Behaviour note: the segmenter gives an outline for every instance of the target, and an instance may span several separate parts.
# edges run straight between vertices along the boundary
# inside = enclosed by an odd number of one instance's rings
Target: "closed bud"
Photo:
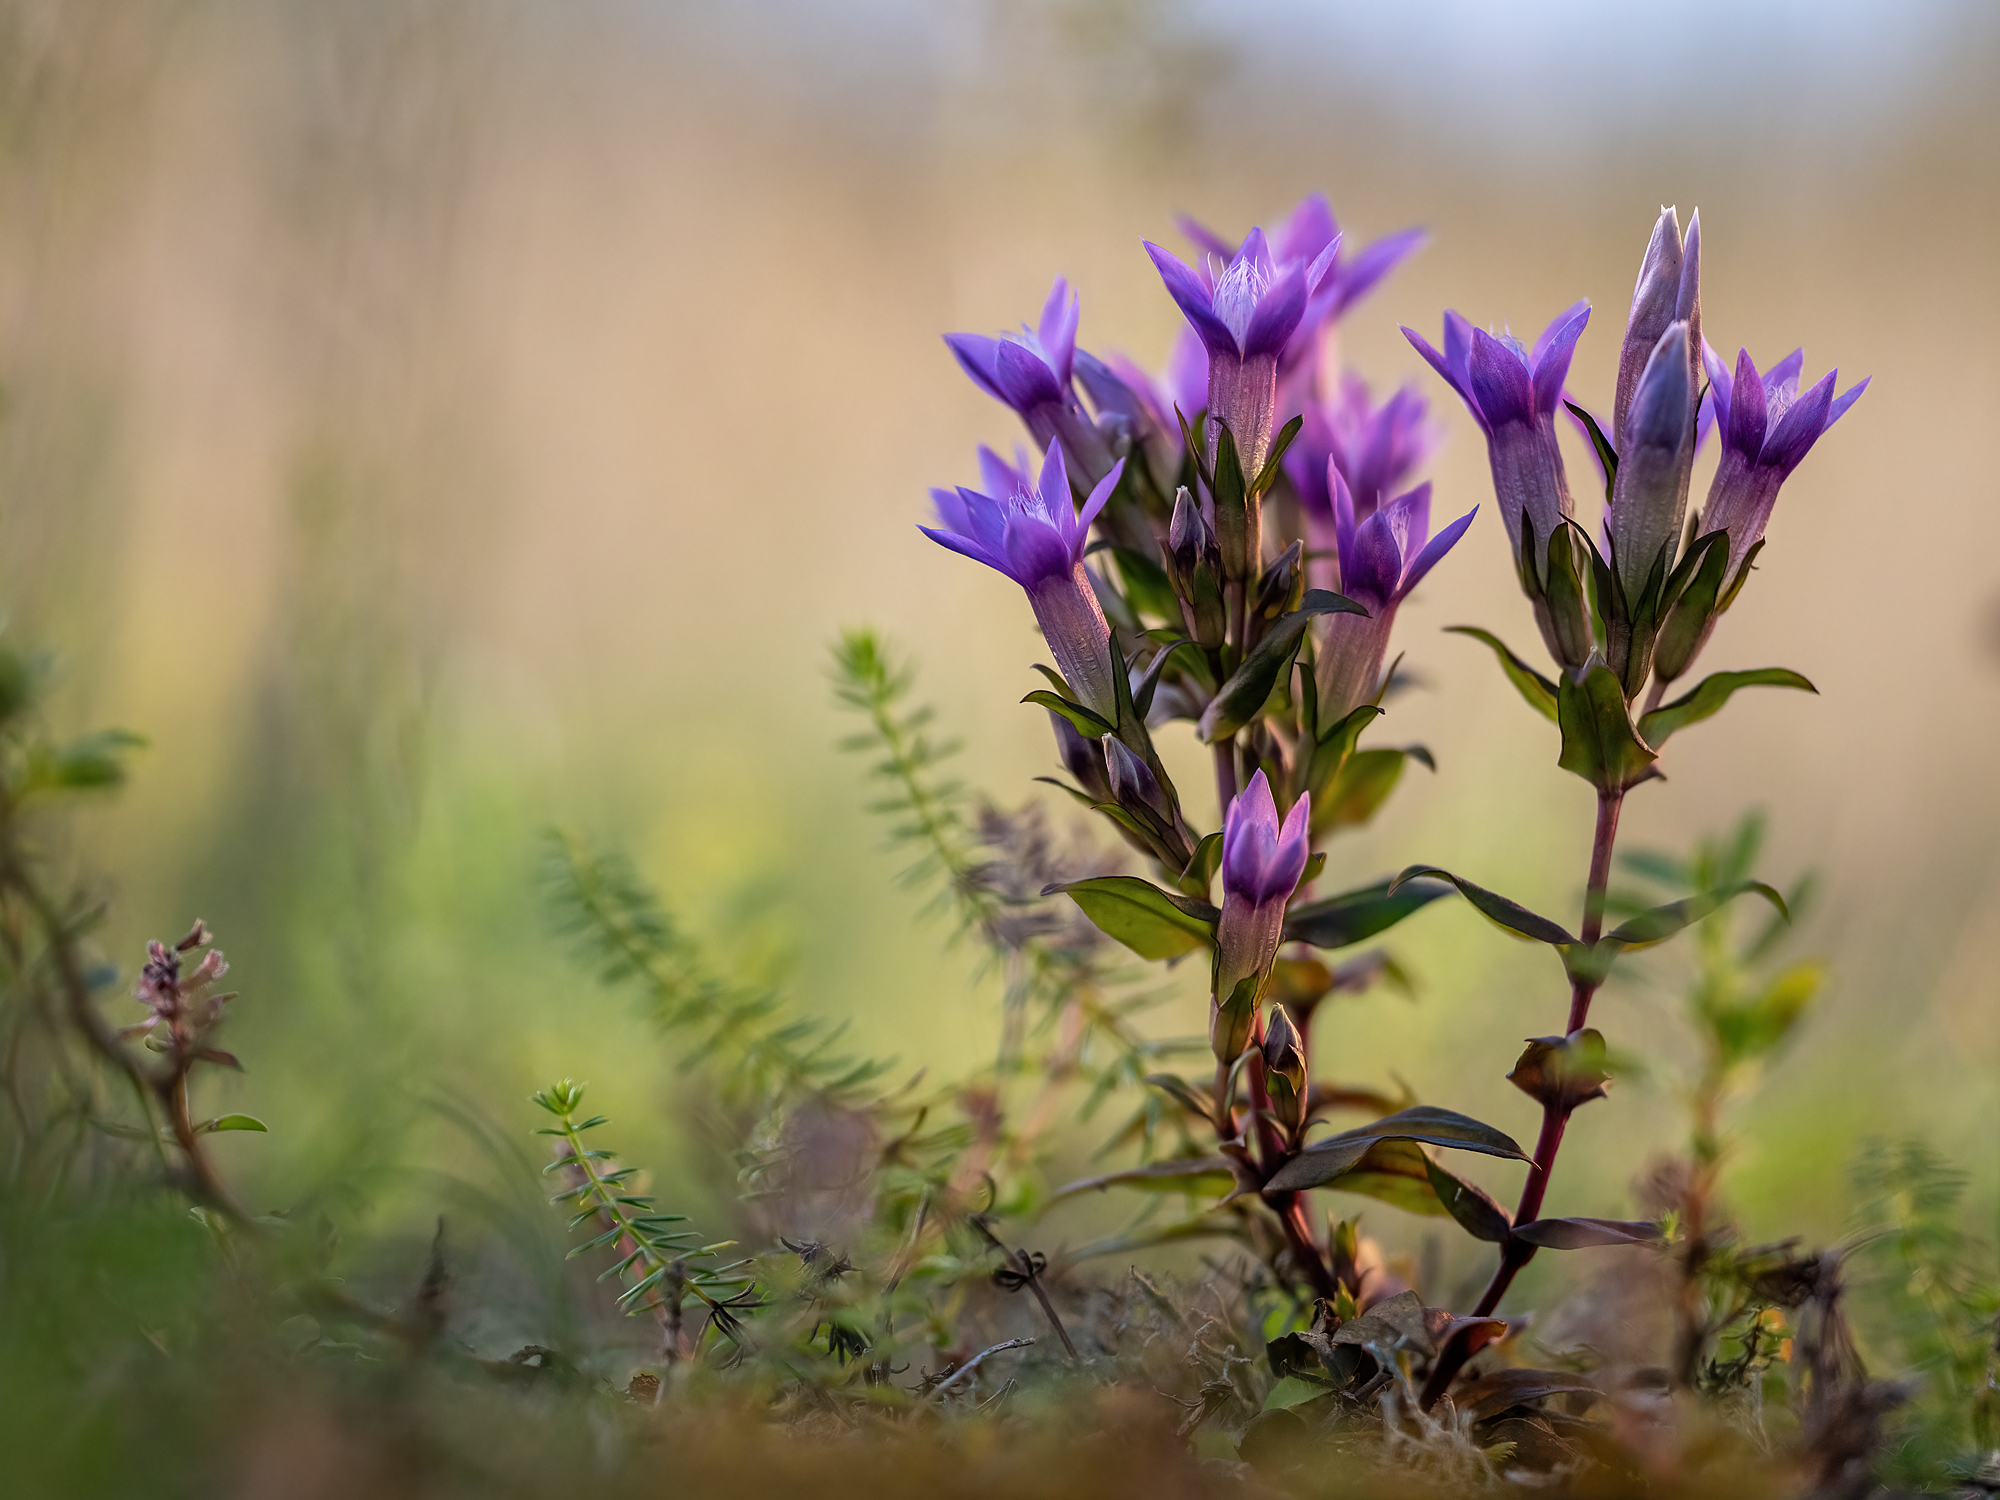
[[[1303,564],[1304,541],[1294,541],[1284,554],[1266,568],[1259,581],[1252,613],[1268,621],[1297,608],[1302,601],[1305,582]]]
[[[1166,557],[1168,573],[1182,605],[1184,621],[1190,635],[1202,646],[1211,650],[1222,644],[1227,626],[1221,584],[1222,572],[1220,552],[1212,528],[1188,488],[1179,488],[1170,527]]]
[[[1111,786],[1107,776],[1105,761],[1100,745],[1079,733],[1068,719],[1051,711],[1049,717],[1063,765],[1082,790],[1098,802],[1112,801]]]
[[[1273,1004],[1266,1026],[1263,1048],[1266,1087],[1274,1114],[1289,1132],[1296,1132],[1302,1124],[1307,1090],[1307,1063],[1300,1035],[1282,1004]]]
[[[1164,820],[1171,821],[1171,812],[1159,782],[1152,770],[1121,741],[1109,736],[1102,741],[1112,800],[1142,818],[1147,811]]]
[[[1696,390],[1689,370],[1689,323],[1676,320],[1658,337],[1638,381],[1624,427],[1608,522],[1614,557],[1627,600],[1637,610],[1656,569],[1662,578],[1673,568],[1673,552],[1686,515],[1694,443]]]

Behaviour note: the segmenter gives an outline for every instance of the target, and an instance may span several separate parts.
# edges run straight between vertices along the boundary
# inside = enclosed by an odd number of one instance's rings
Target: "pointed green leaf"
[[[1590,782],[1602,792],[1619,792],[1653,775],[1657,753],[1642,740],[1633,726],[1624,691],[1618,675],[1598,659],[1577,674],[1565,673],[1558,688],[1557,719],[1562,731],[1562,748],[1557,765]]]
[[[1301,941],[1323,949],[1337,949],[1367,940],[1447,893],[1448,885],[1415,879],[1391,892],[1387,882],[1292,906],[1286,913],[1284,936],[1287,941]]]
[[[1562,947],[1574,946],[1579,941],[1558,924],[1534,913],[1512,901],[1438,867],[1413,865],[1401,872],[1389,886],[1391,892],[1399,891],[1408,881],[1429,877],[1449,881],[1489,920],[1522,938]]]
[[[1447,633],[1457,633],[1481,641],[1493,650],[1508,678],[1528,703],[1551,721],[1557,721],[1557,684],[1527,664],[1491,633],[1476,627],[1446,627]]]
[[[1621,1221],[1591,1218],[1556,1218],[1538,1220],[1516,1226],[1510,1234],[1514,1240],[1543,1248],[1570,1249],[1657,1243],[1662,1237],[1659,1224],[1649,1221]]]
[[[1206,1122],[1211,1120],[1211,1098],[1177,1075],[1161,1073],[1147,1076],[1145,1082],[1170,1096],[1185,1110],[1199,1120]]]
[[[1658,747],[1680,729],[1714,715],[1742,687],[1761,685],[1788,687],[1817,694],[1816,686],[1799,673],[1781,668],[1716,673],[1707,677],[1691,692],[1645,715],[1639,728],[1650,745]]]
[[[1130,548],[1115,547],[1113,551],[1130,603],[1140,612],[1177,624],[1181,618],[1179,604],[1166,573],[1158,562]]]
[[[1268,1393],[1261,1409],[1265,1412],[1282,1411],[1331,1394],[1334,1388],[1330,1382],[1310,1380],[1289,1375],[1276,1381]]]
[[[1754,892],[1763,896],[1788,921],[1789,913],[1781,893],[1760,881],[1743,881],[1653,908],[1623,923],[1601,940],[1607,944],[1616,944],[1621,949],[1638,949],[1664,941],[1689,926],[1704,919],[1724,904],[1742,894]]]
[[[1221,830],[1201,838],[1178,882],[1183,893],[1206,900],[1214,877],[1220,866],[1223,836]]]
[[[1433,768],[1428,751],[1419,746],[1398,748],[1386,747],[1356,751],[1340,766],[1324,795],[1314,794],[1312,832],[1317,836],[1339,828],[1365,825],[1383,805],[1399,783],[1407,760],[1416,760]]]
[[[1112,1187],[1130,1187],[1147,1191],[1223,1194],[1236,1187],[1237,1177],[1231,1162],[1223,1157],[1170,1159],[1071,1182],[1057,1189],[1048,1200],[1052,1203],[1091,1190],[1103,1191]]]
[[[1426,1156],[1426,1166],[1432,1188],[1444,1210],[1475,1238],[1492,1243],[1504,1243],[1513,1229],[1511,1215],[1487,1193],[1476,1185],[1465,1181]]]
[[[1086,738],[1098,739],[1114,732],[1113,726],[1089,709],[1063,698],[1052,690],[1034,690],[1025,696],[1020,702],[1041,706],[1064,717]]]
[[[268,1134],[268,1126],[258,1118],[246,1114],[232,1113],[203,1122],[198,1128],[198,1133],[226,1131],[251,1131]]]
[[[1260,497],[1269,492],[1277,480],[1283,455],[1302,430],[1303,416],[1294,416],[1276,433],[1264,463],[1251,486],[1251,493]]]
[[[1231,677],[1225,681],[1199,720],[1198,734],[1206,744],[1226,739],[1254,719],[1262,710],[1293,659],[1312,616],[1329,613],[1368,613],[1362,605],[1328,590],[1308,590],[1299,610],[1278,617]]]
[[[1571,413],[1585,428],[1605,476],[1605,496],[1608,504],[1611,498],[1618,466],[1616,449],[1602,431],[1593,415],[1578,404],[1565,400],[1564,404]]]
[[[1143,957],[1153,960],[1175,957],[1211,944],[1219,911],[1205,902],[1166,892],[1135,876],[1109,876],[1049,885],[1041,895],[1068,894],[1096,926]]]
[[[1192,639],[1180,638],[1158,650],[1148,665],[1133,695],[1135,713],[1142,719],[1149,713],[1163,671],[1169,661],[1181,648],[1196,645]]]
[[[1324,1185],[1355,1167],[1375,1143],[1386,1140],[1421,1142],[1525,1161],[1529,1159],[1513,1139],[1497,1129],[1456,1112],[1433,1106],[1415,1106],[1314,1143],[1279,1170],[1267,1185],[1266,1192],[1294,1191]],[[1428,1175],[1418,1166],[1417,1172],[1428,1185]]]

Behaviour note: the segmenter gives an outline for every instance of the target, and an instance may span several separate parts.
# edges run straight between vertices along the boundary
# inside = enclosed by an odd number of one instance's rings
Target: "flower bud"
[[[1079,788],[1098,802],[1112,801],[1112,793],[1103,754],[1098,743],[1084,737],[1066,717],[1050,711],[1048,715],[1064,767],[1075,780]]]
[[[1280,615],[1297,608],[1302,601],[1305,581],[1303,567],[1304,541],[1296,541],[1276,560],[1265,569],[1258,583],[1251,614],[1267,621],[1274,620]]]
[[[1218,997],[1234,994],[1246,977],[1257,980],[1252,995],[1260,995],[1281,941],[1285,908],[1302,875],[1308,856],[1310,809],[1309,798],[1301,797],[1281,826],[1266,776],[1260,770],[1230,805],[1225,817],[1222,863],[1224,898],[1218,924],[1213,993]]]
[[[1205,648],[1212,649],[1222,644],[1227,626],[1221,587],[1221,557],[1212,528],[1191,493],[1183,486],[1177,493],[1165,558],[1168,573],[1182,605],[1184,620],[1190,635]]]
[[[1636,608],[1656,567],[1663,577],[1673,566],[1672,550],[1681,533],[1687,505],[1695,435],[1694,407],[1697,393],[1690,376],[1688,350],[1689,324],[1676,320],[1660,335],[1638,381],[1626,421],[1607,526],[1627,600]]]
[[[1265,1071],[1265,1082],[1273,1113],[1289,1132],[1296,1133],[1302,1124],[1307,1090],[1307,1063],[1300,1035],[1283,1005],[1274,1003],[1267,1021],[1262,1051]]]

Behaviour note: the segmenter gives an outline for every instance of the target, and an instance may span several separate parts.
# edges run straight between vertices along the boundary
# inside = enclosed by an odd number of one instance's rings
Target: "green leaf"
[[[1537,1220],[1514,1227],[1511,1237],[1516,1241],[1551,1249],[1572,1249],[1657,1243],[1662,1237],[1660,1226],[1653,1221],[1621,1221],[1591,1218],[1557,1218]]]
[[[1226,739],[1254,719],[1262,710],[1293,658],[1313,615],[1331,613],[1368,613],[1364,606],[1328,590],[1308,590],[1299,610],[1278,617],[1230,678],[1224,682],[1198,722],[1198,734],[1206,744]]]
[[[1187,638],[1180,638],[1165,646],[1154,655],[1133,694],[1133,706],[1138,717],[1143,719],[1149,712],[1163,671],[1172,656],[1183,647],[1194,646],[1196,642]]]
[[[1162,1073],[1146,1076],[1145,1083],[1160,1089],[1172,1098],[1186,1111],[1203,1122],[1211,1122],[1211,1099],[1185,1080],[1175,1075]]]
[[[1576,945],[1578,940],[1559,925],[1510,900],[1438,867],[1413,865],[1401,872],[1389,886],[1393,893],[1412,880],[1431,877],[1449,881],[1489,920],[1522,938],[1564,948]]]
[[[1251,486],[1251,493],[1260,496],[1268,492],[1277,482],[1282,456],[1302,430],[1303,416],[1294,416],[1276,433],[1264,463]]]
[[[1207,898],[1214,877],[1220,866],[1223,836],[1220,830],[1201,839],[1180,878],[1179,885],[1185,894]]]
[[[1101,738],[1114,732],[1114,726],[1089,709],[1066,699],[1049,689],[1031,691],[1020,701],[1041,706],[1064,717],[1086,738]]]
[[[1068,894],[1096,927],[1150,961],[1174,957],[1211,944],[1219,914],[1215,907],[1193,898],[1168,893],[1135,876],[1107,876],[1047,886],[1041,895]]]
[[[1444,1210],[1475,1238],[1492,1243],[1504,1243],[1513,1229],[1511,1215],[1485,1191],[1474,1184],[1464,1181],[1426,1156],[1425,1160],[1431,1186]]]
[[[1379,705],[1365,704],[1355,709],[1325,731],[1318,740],[1308,765],[1304,788],[1318,803],[1328,797],[1332,784],[1353,753],[1359,733],[1383,712]]]
[[[1074,1181],[1059,1188],[1049,1198],[1050,1203],[1088,1191],[1101,1191],[1114,1187],[1130,1187],[1146,1191],[1175,1192],[1226,1193],[1235,1187],[1237,1179],[1231,1161],[1221,1157],[1177,1158]]]
[[[1789,913],[1782,895],[1768,884],[1758,881],[1740,881],[1714,891],[1702,893],[1653,908],[1623,923],[1601,940],[1607,944],[1617,944],[1621,950],[1643,948],[1666,940],[1693,923],[1700,921],[1737,896],[1752,892],[1762,895],[1788,921]]]
[[[1553,722],[1558,720],[1557,684],[1527,664],[1491,633],[1475,626],[1446,627],[1447,633],[1457,633],[1481,641],[1493,650],[1507,676],[1528,704]]]
[[[1448,892],[1447,885],[1413,880],[1392,892],[1387,882],[1293,906],[1287,911],[1283,932],[1286,941],[1301,941],[1323,949],[1336,949],[1358,943],[1377,935]]]
[[[1158,562],[1132,549],[1114,546],[1113,551],[1129,599],[1136,610],[1177,624],[1181,618],[1179,604],[1166,573]]]
[[[1565,400],[1564,405],[1585,427],[1605,475],[1605,494],[1607,503],[1610,501],[1618,465],[1618,457],[1614,447],[1601,430],[1594,416],[1578,404]]]
[[[1268,1394],[1261,1409],[1268,1412],[1286,1410],[1332,1393],[1334,1387],[1329,1383],[1322,1383],[1288,1375],[1275,1382]]]
[[[1622,791],[1655,774],[1653,766],[1658,754],[1640,737],[1633,725],[1620,677],[1600,660],[1591,662],[1580,674],[1564,674],[1558,689],[1557,719],[1562,731],[1562,748],[1557,765],[1579,776],[1606,793]]]
[[[1382,747],[1356,752],[1345,759],[1324,796],[1315,793],[1311,831],[1317,836],[1338,828],[1365,825],[1386,801],[1399,782],[1408,759],[1430,764],[1429,753],[1419,746],[1403,748]]]
[[[1707,677],[1691,692],[1645,715],[1639,727],[1647,742],[1657,748],[1677,731],[1716,714],[1739,688],[1764,685],[1794,688],[1816,694],[1817,688],[1801,674],[1781,667],[1717,673]]]
[[[225,1131],[251,1131],[268,1134],[268,1128],[265,1123],[255,1117],[245,1114],[232,1113],[203,1122],[197,1129],[198,1133]]]
[[[1296,1191],[1331,1183],[1332,1179],[1354,1169],[1376,1142],[1387,1140],[1419,1142],[1525,1161],[1529,1159],[1513,1139],[1497,1129],[1459,1113],[1434,1106],[1415,1106],[1314,1143],[1281,1168],[1265,1187],[1267,1192]],[[1419,1175],[1428,1183],[1428,1175],[1418,1168]]]

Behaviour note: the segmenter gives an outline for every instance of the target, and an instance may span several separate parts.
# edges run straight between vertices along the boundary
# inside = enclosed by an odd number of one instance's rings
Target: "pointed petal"
[[[1406,569],[1399,592],[1406,596],[1423,578],[1455,545],[1469,527],[1478,512],[1476,505],[1473,510],[1449,524],[1426,544],[1422,550]]]
[[[1243,355],[1247,359],[1260,354],[1281,352],[1298,326],[1305,309],[1306,299],[1305,276],[1297,266],[1293,266],[1260,295],[1242,342]]]
[[[992,448],[982,445],[977,452],[984,494],[1004,500],[1028,485],[1027,474],[1015,465],[1010,464]]]
[[[1339,238],[1339,228],[1324,193],[1315,192],[1300,201],[1277,236],[1276,253],[1280,261],[1312,261]]]
[[[1421,336],[1407,326],[1399,325],[1401,331],[1409,342],[1426,360],[1439,375],[1445,379],[1467,404],[1482,427],[1487,426],[1467,386],[1454,374],[1447,361],[1446,357]]]
[[[1069,398],[1066,387],[1058,381],[1056,373],[1040,354],[1020,343],[1010,340],[1001,340],[994,351],[993,380],[1004,402],[1018,412],[1025,412],[1036,406],[1063,403]]]
[[[1551,415],[1559,409],[1561,395],[1576,344],[1588,322],[1591,310],[1588,301],[1582,301],[1569,308],[1552,323],[1537,342],[1533,363],[1533,383],[1535,407],[1538,412]]]
[[[1169,252],[1149,242],[1143,242],[1167,289],[1207,349],[1237,353],[1237,344],[1234,336],[1214,311],[1212,294],[1190,268]]]
[[[1310,260],[1305,275],[1305,283],[1309,297],[1318,296],[1329,275],[1335,272],[1343,237],[1337,234]]]
[[[1674,309],[1674,321],[1687,321],[1699,328],[1700,304],[1700,221],[1698,208],[1691,216],[1683,247],[1679,281]]]
[[[1762,378],[1768,401],[1774,397],[1790,398],[1796,394],[1803,364],[1803,349],[1796,349],[1764,373]]]
[[[1083,541],[1089,528],[1103,509],[1120,482],[1127,460],[1121,457],[1091,491],[1076,518],[1073,549],[1080,561]]]
[[[1008,516],[1003,545],[1009,574],[1025,587],[1031,588],[1040,581],[1071,575],[1076,565],[1066,537],[1062,535],[1056,522],[1023,509],[1016,509]]]
[[[1831,405],[1826,424],[1827,428],[1834,424],[1860,396],[1869,384],[1871,377],[1864,377],[1861,381],[1839,396]],[[1837,370],[1831,373],[1837,374]]]
[[[1702,343],[1703,364],[1710,381],[1712,399],[1718,420],[1723,423],[1725,432],[1732,401],[1733,379],[1729,367],[1715,349],[1704,339]],[[1739,350],[1739,363],[1748,359],[1747,352]],[[1754,363],[1751,367],[1754,376]]]
[[[996,383],[992,373],[995,351],[1001,341],[976,334],[947,334],[943,338],[965,372],[986,394],[1005,403],[1007,399]]]
[[[1830,371],[1793,403],[1766,438],[1761,460],[1763,464],[1775,466],[1787,474],[1801,462],[1828,424],[1835,376]]]
[[[1335,523],[1336,545],[1341,561],[1343,578],[1348,565],[1347,560],[1354,555],[1356,521],[1354,504],[1350,489],[1334,461],[1330,457],[1327,467],[1327,476]]]
[[[1061,515],[1073,514],[1074,506],[1070,491],[1066,464],[1060,440],[1052,438],[1039,478],[1038,491],[1043,513],[1053,519]]]
[[[1473,329],[1469,374],[1472,396],[1487,425],[1493,429],[1511,422],[1531,423],[1536,413],[1536,390],[1520,354],[1482,329]]]
[[[1733,382],[1734,399],[1729,402],[1723,434],[1725,443],[1754,461],[1762,451],[1768,417],[1765,390],[1748,352],[1740,350]]]
[[[1080,301],[1071,291],[1065,277],[1057,276],[1041,315],[1037,335],[1042,351],[1061,386],[1066,389],[1072,377],[1076,337],[1080,315]]]
[[[1370,293],[1390,272],[1427,243],[1429,235],[1424,229],[1412,228],[1372,241],[1334,272],[1337,284],[1332,313],[1337,317]]]
[[[934,541],[960,554],[1012,577],[1012,572],[1003,558],[995,556],[970,538],[953,532],[919,525],[918,529]]]
[[[1189,215],[1178,215],[1174,221],[1184,236],[1206,253],[1214,255],[1226,262],[1234,258],[1238,247]]]
[[[1378,612],[1396,598],[1403,570],[1403,558],[1394,529],[1386,512],[1379,511],[1356,527],[1352,549],[1342,557],[1342,592]]]

